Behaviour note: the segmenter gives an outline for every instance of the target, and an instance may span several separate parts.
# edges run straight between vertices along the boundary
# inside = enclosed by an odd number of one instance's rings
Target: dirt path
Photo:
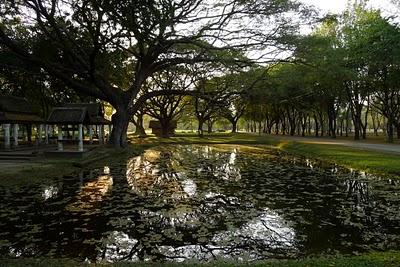
[[[270,135],[270,137],[275,138],[281,140],[285,140],[294,141],[302,143],[313,144],[336,145],[344,146],[360,149],[383,152],[385,153],[400,154],[400,144],[380,144],[360,142],[355,141],[343,140],[338,140],[327,138],[298,137],[286,136],[278,136]]]

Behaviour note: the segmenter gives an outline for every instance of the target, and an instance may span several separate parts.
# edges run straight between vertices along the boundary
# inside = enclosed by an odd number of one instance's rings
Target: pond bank
[[[82,159],[52,159],[40,158],[29,162],[19,163],[14,166],[10,166],[0,165],[0,179],[11,179],[17,176],[25,176],[29,174],[30,179],[44,178],[56,175],[66,175],[77,171],[83,168],[112,159],[114,161],[127,154],[137,155],[147,148],[165,144],[234,144],[261,145],[279,149],[294,155],[309,157],[336,163],[346,167],[381,175],[389,175],[400,176],[399,155],[394,154],[355,148],[346,146],[312,143],[283,136],[273,136],[249,134],[244,133],[232,134],[221,133],[220,134],[205,135],[202,139],[193,134],[178,134],[177,136],[169,138],[158,138],[151,136],[144,138],[130,137],[131,144],[128,149],[122,150],[116,150],[111,147],[100,148],[90,152]],[[62,174],[59,170],[63,170]]]
[[[235,134],[218,134],[206,135],[202,139],[193,134],[178,134],[177,136],[169,138],[158,138],[151,136],[144,138],[132,138],[130,139],[133,144],[140,146],[144,144],[149,145],[176,144],[236,144],[259,145],[264,145],[282,150],[291,154],[301,156],[337,163],[345,167],[380,175],[387,175],[400,176],[399,155],[394,153],[386,153],[382,151],[370,150],[366,147],[355,147],[314,142],[309,142],[309,138],[298,138],[294,139],[289,136],[277,136],[259,135],[243,133]]]
[[[89,266],[106,267],[110,266],[121,267],[153,267],[157,266],[168,267],[188,266],[192,267],[206,267],[210,266],[219,267],[247,266],[266,267],[398,267],[400,260],[400,252],[378,252],[359,256],[346,257],[340,256],[336,257],[316,258],[297,260],[284,260],[280,261],[276,260],[266,261],[248,264],[244,263],[230,262],[197,263],[193,262],[187,263],[132,263],[124,262],[112,264],[110,263],[99,263],[95,264],[85,263],[61,259],[10,259],[0,260],[0,265],[10,267],[23,267],[27,266],[32,267],[49,267],[47,266],[62,267]]]
[[[117,150],[111,147],[105,147],[97,148],[87,153],[81,158],[78,159],[74,158],[67,159],[63,158],[47,158],[42,156],[25,162],[17,162],[14,164],[8,161],[6,165],[0,162],[0,181],[21,180],[22,183],[25,180],[32,180],[45,179],[51,177],[59,177],[72,174],[87,168],[94,168],[102,166],[107,162],[115,162],[130,155],[138,155],[143,152],[143,149],[147,146],[136,146]],[[17,177],[20,179],[15,179]]]

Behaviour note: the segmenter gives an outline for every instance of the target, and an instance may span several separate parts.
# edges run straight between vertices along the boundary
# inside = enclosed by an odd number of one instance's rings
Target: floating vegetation
[[[289,258],[298,256],[342,253],[349,254],[366,251],[371,249],[388,250],[400,248],[400,185],[396,179],[372,176],[365,173],[341,168],[336,165],[294,157],[260,147],[217,145],[213,146],[191,145],[176,145],[149,149],[141,155],[122,162],[61,179],[48,180],[46,184],[31,183],[20,186],[0,185],[0,253],[2,257],[65,257],[77,260],[104,261],[159,261],[164,260],[183,261],[189,259],[208,261],[215,259],[230,259],[242,261],[250,261],[271,258]]]

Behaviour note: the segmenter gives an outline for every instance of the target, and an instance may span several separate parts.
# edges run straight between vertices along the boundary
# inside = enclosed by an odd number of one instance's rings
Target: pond
[[[51,179],[44,183],[16,184],[0,185],[0,257],[44,257],[67,258],[83,261],[182,261],[189,259],[204,261],[223,259],[250,261],[271,258],[287,258],[326,254],[348,254],[376,250],[400,249],[400,186],[398,181],[340,168],[335,165],[284,155],[277,151],[259,147],[217,145],[213,146],[189,145],[175,145],[148,149],[141,155],[116,164],[66,177]]]

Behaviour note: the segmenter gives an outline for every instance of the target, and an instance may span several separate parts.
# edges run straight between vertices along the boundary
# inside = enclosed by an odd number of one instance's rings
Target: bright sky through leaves
[[[313,5],[322,11],[322,13],[339,13],[343,12],[346,8],[348,1],[349,0],[299,0],[302,2],[308,4]],[[391,4],[389,0],[370,0],[368,6],[371,7],[378,9],[381,9],[384,15],[394,15],[397,11],[392,4]]]

